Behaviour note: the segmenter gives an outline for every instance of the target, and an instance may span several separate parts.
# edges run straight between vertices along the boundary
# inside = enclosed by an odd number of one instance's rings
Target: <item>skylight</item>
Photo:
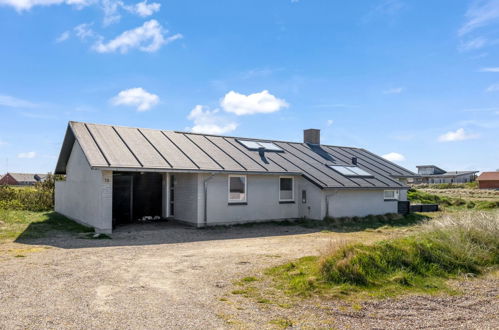
[[[257,150],[261,148],[262,148],[267,151],[283,151],[282,149],[273,143],[269,142],[264,142],[245,140],[236,140],[248,149],[253,150]]]
[[[334,165],[330,165],[329,167],[343,175],[349,177],[372,177],[373,175],[366,171],[359,168],[360,167],[354,166],[348,166]]]

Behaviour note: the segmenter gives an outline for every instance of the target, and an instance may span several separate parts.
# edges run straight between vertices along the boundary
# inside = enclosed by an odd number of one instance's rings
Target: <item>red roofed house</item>
[[[479,188],[482,189],[499,189],[499,171],[495,171],[497,172],[482,172],[478,178],[477,179]]]

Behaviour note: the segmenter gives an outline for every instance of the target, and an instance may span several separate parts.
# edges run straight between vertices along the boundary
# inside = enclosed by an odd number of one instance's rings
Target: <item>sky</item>
[[[414,171],[417,164],[434,164],[447,170],[496,170],[499,165],[499,0],[370,0],[348,1],[314,0],[168,0],[0,0],[0,172],[48,172],[54,170],[68,121],[76,121],[302,142],[304,128],[319,128],[323,144],[365,148]]]

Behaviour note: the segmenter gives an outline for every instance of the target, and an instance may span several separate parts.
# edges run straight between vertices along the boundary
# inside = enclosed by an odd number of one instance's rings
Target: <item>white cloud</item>
[[[233,113],[237,115],[249,115],[259,113],[270,113],[278,111],[282,108],[290,106],[285,100],[277,98],[266,90],[261,91],[263,92],[246,95],[232,91],[228,92],[220,102],[221,107],[227,112]]]
[[[16,156],[19,158],[27,159],[31,159],[36,157],[36,152],[32,151],[30,152],[26,152],[20,153]]]
[[[465,15],[466,21],[463,25],[459,30],[458,33],[460,36],[464,35],[472,31],[490,24],[499,21],[499,0],[474,0]]]
[[[160,49],[162,45],[167,44],[175,40],[182,38],[182,35],[178,34],[165,38],[166,30],[154,19],[144,23],[142,26],[124,32],[114,39],[104,44],[100,39],[94,46],[94,50],[100,53],[109,53],[118,51],[122,53],[126,53],[131,49],[137,48],[142,51],[147,52],[154,52]]]
[[[438,137],[438,141],[441,142],[450,142],[474,139],[478,138],[479,136],[478,134],[468,133],[463,129],[465,128],[460,128],[455,131],[451,131],[444,134]]]
[[[44,6],[57,5],[62,4],[73,5],[79,8],[86,6],[95,1],[93,0],[0,0],[0,5],[10,6],[14,8],[18,11],[25,11],[30,9],[35,6]]]
[[[75,34],[78,38],[82,40],[87,40],[85,39],[89,38],[97,37],[97,35],[93,30],[91,27],[94,24],[90,23],[84,23],[75,27],[74,30]]]
[[[334,120],[330,120],[332,119],[326,121],[326,126],[328,126],[328,127],[332,125],[334,122]]]
[[[488,72],[499,73],[499,67],[488,67],[486,68],[482,68],[478,71],[483,72]]]
[[[220,109],[211,110],[201,105],[196,105],[194,109],[190,112],[187,118],[194,122],[194,126],[188,129],[196,133],[215,134],[224,134],[233,131],[238,127],[237,123],[230,121],[218,115]]]
[[[391,88],[383,91],[383,94],[399,94],[403,92],[404,90],[404,88],[402,87],[397,87],[395,88]]]
[[[489,86],[486,90],[486,92],[498,92],[499,90],[499,84],[493,84]]]
[[[0,93],[0,106],[19,108],[32,108],[37,106],[37,105],[31,102],[21,99],[6,95],[1,95]]]
[[[111,104],[117,106],[121,105],[130,106],[136,106],[139,112],[150,110],[150,108],[154,106],[159,103],[159,96],[148,92],[142,88],[132,88],[130,89],[124,90],[118,93],[119,94],[111,99]]]
[[[405,160],[405,156],[399,153],[393,152],[391,152],[384,155],[382,155],[382,157],[390,161],[394,162],[398,162],[403,161]]]
[[[106,26],[116,23],[121,20],[121,16],[119,12],[119,9],[124,5],[122,1],[112,0],[102,0],[102,9],[104,13],[103,25]]]
[[[477,37],[467,41],[461,41],[460,43],[459,50],[462,51],[468,51],[480,49],[486,46],[490,43],[488,39],[484,37]]]
[[[147,3],[147,0],[143,1],[135,4],[136,5],[127,6],[123,7],[130,12],[138,15],[142,17],[146,17],[152,15],[160,10],[161,5],[162,4],[153,2],[154,3]]]
[[[58,43],[63,42],[70,38],[70,31],[64,31],[63,34],[62,32],[58,38],[56,38],[56,42]]]

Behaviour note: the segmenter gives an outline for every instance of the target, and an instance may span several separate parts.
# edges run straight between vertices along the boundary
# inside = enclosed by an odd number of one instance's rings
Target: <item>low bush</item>
[[[430,184],[419,184],[411,185],[415,188],[426,189],[424,188],[439,189],[477,189],[478,187],[478,183],[479,182],[475,181],[474,182],[462,183],[452,183]]]
[[[482,210],[487,209],[492,209],[499,208],[499,201],[471,201],[460,198],[454,197],[446,197],[438,195],[425,192],[411,188],[408,192],[407,196],[409,201],[416,204],[438,204],[442,206],[453,206],[460,207],[464,206],[469,209],[474,209],[474,208]]]
[[[44,182],[37,183],[35,186],[29,187],[0,186],[0,209],[14,210],[39,211],[48,211],[53,209],[54,205],[54,187],[55,177],[49,174]]]
[[[340,292],[345,294],[367,290],[372,293],[376,292],[381,295],[389,295],[405,292],[409,290],[429,292],[446,288],[445,280],[462,274],[479,274],[499,264],[499,212],[482,212],[474,211],[453,214],[424,223],[418,233],[411,236],[381,241],[372,245],[362,244],[353,244],[342,246],[320,257],[306,257],[287,264],[270,269],[267,273],[276,277],[281,288],[285,288],[288,293],[307,295],[314,293],[322,293]]]

